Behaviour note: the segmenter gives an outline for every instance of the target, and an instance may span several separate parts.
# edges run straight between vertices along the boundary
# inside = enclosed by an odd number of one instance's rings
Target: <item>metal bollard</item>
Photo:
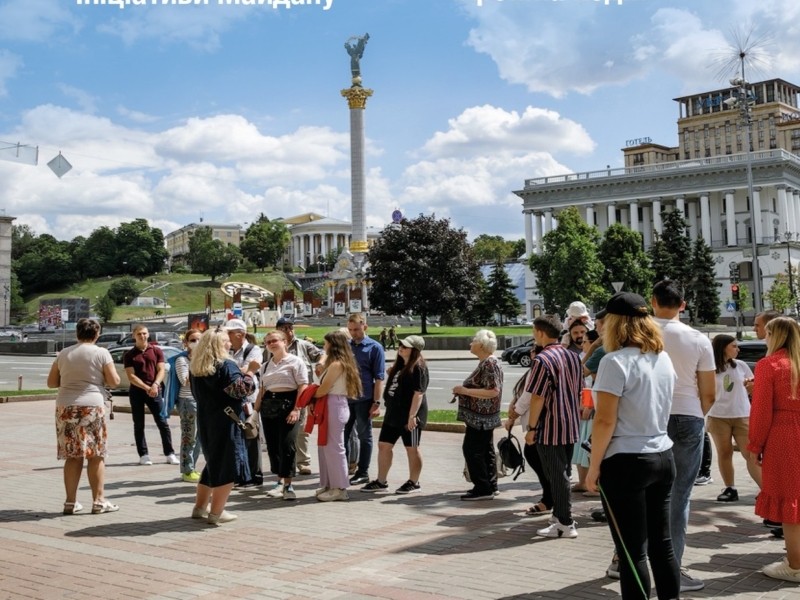
[[[18,377],[18,391],[20,391],[22,390],[23,382],[23,377],[24,376],[20,375]]]

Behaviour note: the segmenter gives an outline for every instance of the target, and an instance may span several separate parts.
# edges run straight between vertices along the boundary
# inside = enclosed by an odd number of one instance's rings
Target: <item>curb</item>
[[[14,402],[27,402],[43,400],[57,400],[57,394],[41,394],[29,395],[7,396],[0,396],[0,404]]]

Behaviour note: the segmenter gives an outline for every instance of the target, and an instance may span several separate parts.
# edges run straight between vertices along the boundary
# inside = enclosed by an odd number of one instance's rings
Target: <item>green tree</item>
[[[285,224],[279,221],[271,221],[262,213],[256,221],[247,228],[245,239],[241,242],[240,249],[241,255],[257,266],[263,272],[266,266],[275,266],[283,256],[291,238],[289,231]]]
[[[777,273],[771,287],[764,295],[765,299],[770,302],[773,309],[782,312],[787,308],[794,308],[796,301],[793,301],[791,291],[788,284],[788,276],[784,273]]]
[[[649,250],[650,263],[653,276],[653,283],[669,278],[671,272],[672,262],[671,258],[667,252],[664,241],[658,233],[653,231],[654,240]]]
[[[234,272],[242,258],[238,248],[230,244],[224,244],[219,240],[213,240],[211,228],[207,227],[201,227],[194,231],[189,240],[189,260],[193,272],[208,275],[213,282],[221,274]]]
[[[519,312],[520,308],[520,304],[515,294],[515,287],[505,269],[502,260],[497,260],[494,265],[488,279],[485,291],[484,304],[500,317],[500,324],[503,325],[506,318],[514,318]]]
[[[670,258],[671,262],[668,277],[678,283],[684,292],[684,298],[688,307],[693,308],[694,304],[690,284],[693,278],[692,251],[691,243],[688,233],[688,224],[680,210],[662,211],[663,231],[662,237],[666,253]]]
[[[522,252],[518,252],[519,242],[514,242],[506,241],[502,236],[496,235],[481,234],[477,236],[473,243],[473,254],[476,259],[481,262],[494,262],[499,261],[516,260],[525,250],[525,244],[524,240],[520,240],[522,247]]]
[[[423,335],[427,333],[427,317],[444,313],[456,307],[467,311],[474,301],[480,277],[480,271],[463,229],[453,229],[447,219],[436,219],[435,215],[427,216],[421,215],[414,220],[403,219],[398,227],[387,228],[371,247],[368,254],[372,287],[370,294],[370,305],[391,314],[398,314],[410,311],[420,315]]]
[[[29,251],[31,246],[36,241],[36,235],[29,225],[12,225],[11,240],[11,260],[17,260]]]
[[[720,303],[719,286],[715,276],[715,267],[710,248],[702,237],[698,237],[693,246],[692,267],[693,277],[689,285],[690,292],[694,302],[694,310],[692,314],[693,320],[702,324],[719,322],[720,316]]]
[[[93,231],[86,240],[76,258],[80,264],[87,277],[103,277],[116,275],[121,272],[120,267],[121,263],[117,246],[117,235],[112,229],[106,226],[101,226]]]
[[[68,242],[58,242],[52,235],[44,234],[31,241],[26,252],[11,265],[19,278],[19,282],[26,293],[51,290],[75,282],[76,278]]]
[[[739,293],[740,297],[738,310],[741,312],[747,311],[753,308],[752,301],[752,295],[749,289],[749,286],[745,283],[739,283]]]
[[[11,273],[9,291],[9,313],[11,318],[18,320],[25,317],[27,314],[27,309],[25,304],[19,279],[16,273],[12,269]]]
[[[117,306],[131,301],[139,295],[138,283],[136,279],[130,276],[124,276],[111,283],[107,292],[109,297]]]
[[[461,320],[470,325],[474,325],[485,326],[492,320],[494,313],[493,307],[488,300],[488,284],[483,277],[479,277],[475,300],[472,304],[460,313]],[[455,311],[449,311],[442,314],[442,324],[455,324]]]
[[[598,252],[598,257],[605,268],[602,281],[606,297],[598,299],[600,303],[605,303],[613,293],[613,282],[623,282],[624,290],[636,293],[646,298],[649,297],[652,287],[653,273],[649,267],[649,259],[642,246],[642,235],[620,224],[612,224],[604,233]]]
[[[163,232],[159,229],[151,228],[146,219],[139,218],[129,223],[123,223],[117,228],[116,233],[118,272],[140,276],[161,272],[168,256],[164,243]]]
[[[564,312],[571,302],[579,300],[589,305],[600,303],[607,293],[601,284],[604,268],[597,255],[597,249],[600,240],[597,229],[586,224],[575,207],[570,207],[558,213],[558,226],[543,237],[541,253],[532,255],[529,259],[529,266],[536,275],[538,287],[543,297],[546,311],[560,314]]]
[[[97,302],[95,306],[95,311],[98,316],[103,322],[107,322],[111,320],[116,308],[116,301],[108,294],[101,297]]]

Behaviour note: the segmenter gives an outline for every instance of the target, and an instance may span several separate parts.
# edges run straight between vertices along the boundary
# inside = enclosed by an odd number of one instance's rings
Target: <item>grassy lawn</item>
[[[466,337],[474,335],[481,327],[476,326],[472,327],[429,327],[425,337]],[[307,336],[315,341],[321,341],[325,333],[331,331],[334,327],[326,327],[308,326],[304,323],[296,323],[295,328],[296,335],[302,338]],[[520,326],[518,327],[488,327],[497,335],[532,336],[531,326]],[[405,337],[412,334],[421,335],[421,331],[418,325],[396,328],[396,332],[399,337]],[[370,337],[377,338],[382,326],[376,325],[367,329]],[[346,318],[341,320],[342,326],[346,326]],[[258,337],[261,338],[263,333],[260,327]]]
[[[58,390],[54,389],[40,389],[38,390],[4,390],[0,391],[0,396],[7,397],[23,396],[56,394]]]

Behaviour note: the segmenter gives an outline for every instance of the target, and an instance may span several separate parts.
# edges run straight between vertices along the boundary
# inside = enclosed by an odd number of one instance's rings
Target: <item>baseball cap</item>
[[[400,344],[406,347],[410,348],[414,348],[421,352],[425,348],[425,341],[421,336],[415,335],[410,335],[400,340]]]
[[[276,327],[287,326],[285,325],[293,326],[294,324],[293,320],[289,318],[283,317],[282,317],[278,319],[276,323]]]

